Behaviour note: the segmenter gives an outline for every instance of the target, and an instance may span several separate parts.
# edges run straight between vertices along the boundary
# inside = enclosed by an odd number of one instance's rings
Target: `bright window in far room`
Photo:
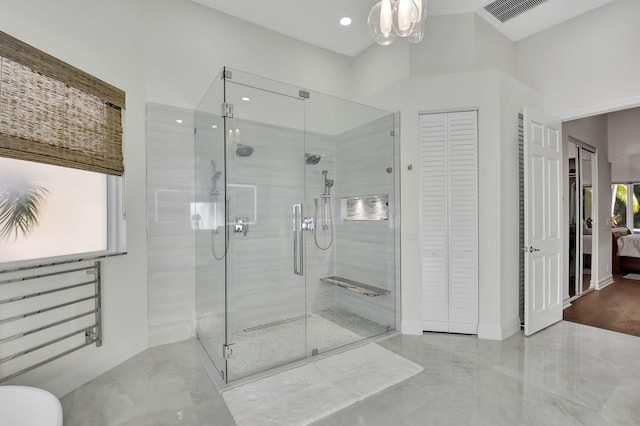
[[[633,234],[640,234],[640,183],[628,183],[612,184],[612,227],[623,227],[628,228]]]

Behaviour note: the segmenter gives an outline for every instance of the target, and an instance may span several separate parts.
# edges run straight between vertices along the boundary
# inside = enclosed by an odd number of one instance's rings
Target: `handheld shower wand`
[[[324,231],[329,231],[330,239],[328,245],[322,246],[319,244],[317,235],[319,229],[317,226],[314,235],[314,241],[317,247],[322,250],[327,250],[332,246],[333,240],[333,222],[331,208],[331,188],[334,184],[334,180],[328,178],[328,170],[322,170],[324,190],[323,194],[321,195],[322,205],[319,207],[319,200],[315,198],[315,222],[318,223],[318,208],[322,208],[322,219],[319,227]]]
[[[329,197],[330,195],[330,189],[334,184],[334,180],[327,177],[328,173],[328,171],[326,170],[322,170],[322,173],[324,181],[324,190],[323,197]]]

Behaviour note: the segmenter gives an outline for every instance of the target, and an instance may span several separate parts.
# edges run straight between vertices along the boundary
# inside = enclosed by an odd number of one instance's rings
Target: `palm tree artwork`
[[[21,180],[14,180],[10,182],[4,181],[0,181],[0,239],[8,239],[12,237],[16,240],[20,234],[27,236],[38,224],[38,216],[49,192],[45,187]]]

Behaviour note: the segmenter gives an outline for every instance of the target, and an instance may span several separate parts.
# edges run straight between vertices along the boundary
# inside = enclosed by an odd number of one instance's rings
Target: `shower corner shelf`
[[[373,297],[384,295],[390,293],[390,291],[355,281],[338,276],[331,276],[327,277],[320,278],[320,280],[326,283],[335,285],[346,289],[352,291],[368,296]]]

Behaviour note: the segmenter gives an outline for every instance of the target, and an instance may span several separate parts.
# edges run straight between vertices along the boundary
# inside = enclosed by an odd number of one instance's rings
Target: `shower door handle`
[[[303,240],[302,225],[303,219],[302,208],[302,204],[293,204],[293,252],[294,274],[303,276]]]

